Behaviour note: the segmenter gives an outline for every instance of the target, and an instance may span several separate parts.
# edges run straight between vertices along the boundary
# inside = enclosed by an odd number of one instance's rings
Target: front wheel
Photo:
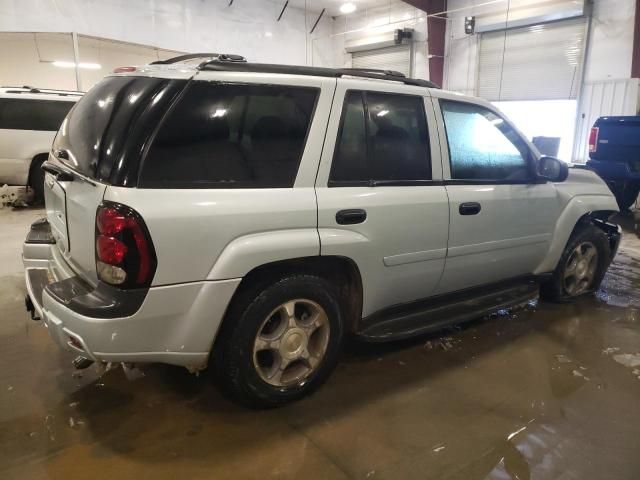
[[[551,279],[541,285],[540,293],[543,299],[554,301],[568,301],[572,299],[594,291],[598,288],[603,279],[611,259],[611,248],[606,234],[594,225],[589,224],[581,227],[574,232],[568,242]]]
[[[333,286],[321,278],[309,275],[292,275],[258,291],[249,289],[241,293],[230,308],[212,355],[213,368],[224,392],[234,400],[247,406],[263,408],[279,406],[304,397],[320,386],[328,377],[335,366],[342,346],[344,335],[343,318],[338,297]]]

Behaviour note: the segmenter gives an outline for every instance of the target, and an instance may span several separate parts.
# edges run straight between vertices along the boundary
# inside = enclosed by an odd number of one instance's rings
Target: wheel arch
[[[248,272],[242,279],[229,303],[220,327],[223,328],[236,302],[243,301],[277,281],[290,275],[301,274],[314,275],[325,279],[337,288],[339,299],[345,315],[346,323],[345,327],[347,331],[353,331],[361,317],[363,292],[361,275],[359,267],[353,259],[341,256],[308,256],[270,262],[257,266]]]
[[[40,152],[32,156],[29,166],[27,182],[25,184],[31,186],[31,183],[35,165],[36,165],[36,162],[42,159],[43,162],[47,160],[48,156],[48,152]]]
[[[580,195],[572,198],[557,219],[548,252],[543,261],[539,264],[534,273],[541,274],[552,272],[555,268],[569,240],[576,230],[586,224],[592,224],[603,230],[609,237],[613,252],[617,250],[618,234],[617,228],[607,222],[611,215],[619,211],[617,204],[613,196],[593,195]]]

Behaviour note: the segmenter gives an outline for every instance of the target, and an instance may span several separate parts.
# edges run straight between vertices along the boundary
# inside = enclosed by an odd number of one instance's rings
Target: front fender
[[[553,271],[556,267],[570,236],[579,220],[587,214],[597,211],[609,211],[614,212],[619,210],[618,206],[614,197],[610,194],[585,194],[583,195],[577,195],[571,198],[558,218],[552,236],[550,248],[545,258],[536,269],[533,273],[538,274],[547,273]]]
[[[243,277],[249,272],[255,268],[268,263],[294,258],[316,256],[320,255],[320,244],[317,230],[309,228],[261,232],[239,237],[230,242],[221,253],[207,276],[207,280],[218,280]]]

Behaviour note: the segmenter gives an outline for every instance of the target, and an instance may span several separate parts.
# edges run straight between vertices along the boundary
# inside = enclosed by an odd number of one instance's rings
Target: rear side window
[[[422,97],[372,92],[348,91],[346,97],[330,177],[330,186],[340,186],[378,181],[385,182],[431,180],[429,140]]]
[[[319,91],[315,88],[263,85],[229,84],[194,81],[160,128],[145,158],[139,184],[143,187],[188,188],[265,188],[290,187],[294,184]]]
[[[441,100],[441,105],[449,147],[452,179],[472,180],[519,181],[527,180],[530,176],[528,165],[529,149],[518,133],[501,118],[489,109],[477,105],[462,102]]]
[[[124,178],[121,171],[137,161],[143,146],[159,121],[158,114],[166,112],[167,104],[171,99],[172,89],[183,89],[186,81],[137,76],[123,77],[114,76],[105,78],[90,89],[76,104],[62,124],[54,142],[54,149],[66,151],[69,160],[63,160],[68,166],[83,174],[101,181],[128,186],[133,183],[132,178]],[[137,168],[135,168],[135,180],[137,180]]]
[[[0,128],[5,129],[26,130],[49,131],[55,132],[59,129],[62,122],[75,102],[51,100],[19,99],[0,99]]]

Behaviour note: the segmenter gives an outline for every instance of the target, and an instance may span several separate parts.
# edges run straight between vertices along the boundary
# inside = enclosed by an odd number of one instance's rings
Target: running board
[[[492,285],[473,288],[404,304],[396,305],[380,311],[362,319],[356,332],[356,337],[369,342],[380,342],[403,339],[441,329],[446,326],[478,318],[500,310],[524,303],[537,296],[540,282],[548,276],[509,280]]]

